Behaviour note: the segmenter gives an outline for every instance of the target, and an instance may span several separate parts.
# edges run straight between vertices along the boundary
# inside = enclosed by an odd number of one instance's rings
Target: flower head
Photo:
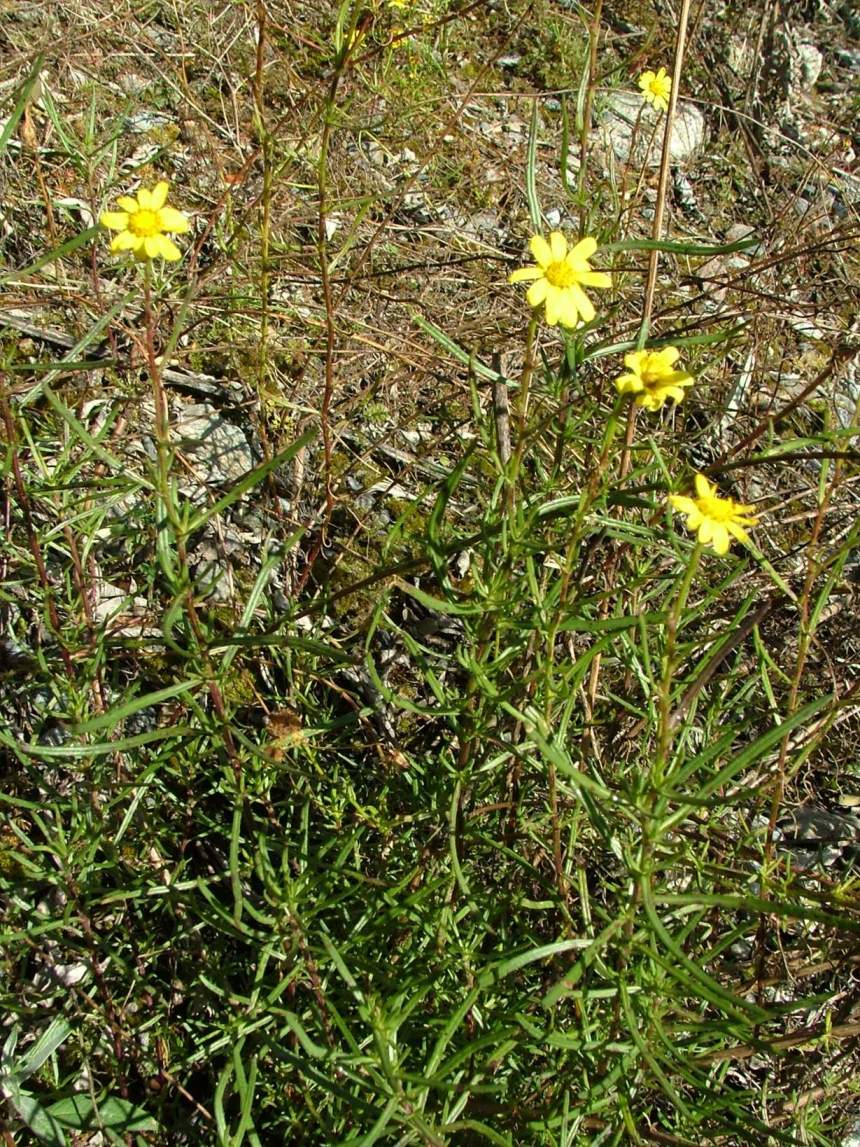
[[[688,529],[697,531],[698,541],[704,545],[711,545],[717,554],[725,554],[729,549],[730,535],[743,543],[749,543],[749,538],[745,528],[757,524],[757,519],[752,514],[755,507],[735,502],[732,498],[723,498],[718,495],[716,486],[703,475],[697,474],[695,478],[696,498],[671,494],[669,501],[672,507],[686,515]]]
[[[609,274],[592,270],[588,261],[598,247],[595,238],[585,238],[570,249],[563,233],[555,231],[549,235],[549,241],[537,235],[530,240],[530,249],[537,265],[516,270],[509,277],[510,284],[534,279],[527,293],[528,302],[535,308],[545,303],[547,323],[552,326],[559,323],[570,328],[576,327],[581,319],[587,323],[595,317],[595,309],[582,287],[607,288],[611,287],[611,278]]]
[[[640,350],[626,354],[624,360],[629,373],[622,374],[615,382],[619,394],[634,394],[636,404],[652,411],[658,411],[669,397],[676,403],[683,401],[685,387],[693,385],[693,376],[686,372],[672,369],[681,352],[676,347],[668,346],[658,350]]]
[[[181,251],[165,233],[170,232],[176,234],[188,232],[191,226],[184,214],[173,208],[165,205],[169,187],[167,181],[159,181],[151,191],[143,188],[138,191],[136,198],[121,195],[118,199],[119,211],[108,211],[101,214],[100,223],[107,228],[119,232],[111,241],[112,252],[132,251],[137,260],[149,260],[159,257],[171,262],[181,259]]]
[[[665,68],[661,67],[657,73],[646,71],[640,76],[638,82],[644,101],[653,105],[656,111],[660,112],[667,110],[672,86],[672,79],[668,76]]]

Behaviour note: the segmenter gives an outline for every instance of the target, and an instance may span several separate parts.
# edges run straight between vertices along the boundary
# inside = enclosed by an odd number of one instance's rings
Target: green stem
[[[675,670],[677,666],[676,655],[677,633],[693,580],[701,559],[702,547],[698,541],[693,548],[675,600],[666,618],[666,642],[663,659],[663,667],[658,697],[658,742],[651,773],[651,788],[654,795],[663,781],[673,738],[673,728],[671,708],[672,688]]]
[[[520,472],[526,439],[526,427],[531,385],[535,363],[535,345],[537,328],[540,320],[538,312],[534,310],[529,322],[526,335],[524,364],[520,384],[517,418],[517,434],[516,443],[509,467],[508,489],[509,509],[513,510],[515,492]]]
[[[152,264],[148,259],[144,264],[144,329],[146,360],[151,383],[154,407],[154,421],[156,445],[156,488],[161,505],[161,513],[175,525],[170,487],[171,452],[169,428],[169,409],[155,347],[155,319],[152,297]]]

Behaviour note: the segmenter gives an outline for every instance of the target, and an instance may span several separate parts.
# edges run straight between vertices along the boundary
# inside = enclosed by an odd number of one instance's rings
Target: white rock
[[[605,106],[600,122],[600,136],[605,148],[611,149],[619,160],[639,166],[658,167],[661,159],[664,117],[642,102],[641,96],[625,91],[612,92]],[[689,158],[702,147],[705,137],[705,124],[702,112],[693,103],[679,99],[671,133],[670,154],[672,161],[680,162]]]
[[[797,63],[798,81],[802,89],[809,90],[813,89],[821,74],[824,60],[823,55],[816,45],[808,42],[800,42],[795,48]]]
[[[188,405],[181,411],[175,427],[174,434],[177,444],[186,455],[200,479],[207,484],[219,484],[237,480],[247,474],[256,464],[254,455],[245,433],[238,427],[221,416],[215,407],[205,403]]]
[[[124,129],[135,134],[142,134],[157,129],[164,128],[173,122],[170,116],[160,112],[140,112],[127,117],[123,122]]]

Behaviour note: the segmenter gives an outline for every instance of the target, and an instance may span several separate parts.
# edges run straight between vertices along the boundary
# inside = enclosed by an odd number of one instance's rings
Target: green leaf
[[[50,1105],[46,1110],[54,1120],[64,1128],[83,1131],[105,1128],[120,1132],[148,1132],[157,1131],[159,1125],[146,1111],[127,1100],[114,1096],[108,1097],[96,1103],[90,1095],[78,1094],[60,1100]]]
[[[459,602],[442,599],[430,594],[411,583],[397,579],[398,588],[429,609],[446,615],[457,616],[478,616],[484,611],[479,603],[468,604],[464,601]]]
[[[535,233],[542,233],[544,229],[544,222],[538,198],[536,182],[536,161],[539,120],[538,115],[538,102],[536,98],[533,103],[528,142],[525,179],[526,195],[528,203],[532,228]]]
[[[64,257],[95,239],[100,232],[100,227],[92,227],[78,234],[71,239],[44,254],[26,267],[7,272],[0,277],[0,285],[15,280],[19,280],[34,273],[50,263]]]
[[[477,981],[481,987],[485,988],[507,976],[530,964],[544,960],[556,954],[577,949],[589,948],[594,942],[591,938],[586,937],[553,942],[518,954],[489,967],[479,974]]]
[[[71,731],[78,735],[85,735],[104,728],[114,728],[130,716],[146,708],[155,707],[200,685],[199,680],[187,680],[132,699],[94,718],[71,727]]]
[[[37,57],[30,72],[24,82],[18,99],[0,135],[0,156],[2,156],[12,135],[16,128],[25,110],[32,91],[41,71],[44,61],[44,53],[40,53]]]
[[[15,1087],[10,1089],[7,1085],[6,1090],[7,1101],[19,1117],[41,1142],[49,1147],[67,1147],[67,1139],[61,1126],[34,1096]]]
[[[44,1063],[63,1043],[71,1033],[72,1027],[67,1021],[61,1018],[55,1018],[33,1046],[27,1052],[14,1071],[18,1079],[23,1080],[38,1070]]]
[[[458,361],[470,367],[474,374],[489,381],[498,382],[503,382],[509,385],[514,385],[511,381],[501,374],[487,366],[459,345],[437,326],[424,318],[419,313],[412,311],[411,316],[416,324]]]

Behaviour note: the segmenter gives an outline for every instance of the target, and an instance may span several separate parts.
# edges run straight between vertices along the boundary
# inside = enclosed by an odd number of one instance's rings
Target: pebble
[[[644,104],[640,96],[624,91],[616,91],[609,97],[599,130],[605,148],[610,148],[618,159],[626,163],[631,162],[638,166],[658,167],[661,162],[663,117]],[[673,162],[679,163],[691,158],[704,145],[705,127],[703,114],[694,104],[682,100],[678,103],[670,143],[670,155]]]
[[[188,405],[180,413],[173,432],[177,444],[187,456],[200,480],[206,484],[215,485],[236,481],[249,472],[256,464],[254,452],[243,430],[223,417],[215,407],[205,403]]]

